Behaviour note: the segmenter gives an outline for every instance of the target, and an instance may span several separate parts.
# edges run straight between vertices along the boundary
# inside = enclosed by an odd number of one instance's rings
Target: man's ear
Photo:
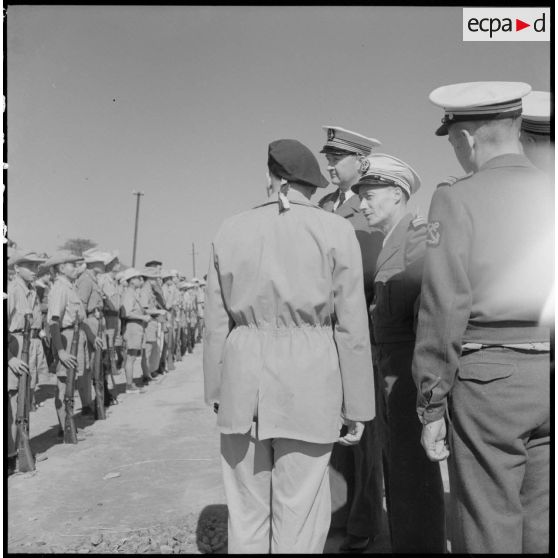
[[[472,150],[475,145],[475,139],[474,135],[469,132],[470,131],[464,128],[461,128],[458,132],[460,140],[467,143],[467,144],[471,150]]]

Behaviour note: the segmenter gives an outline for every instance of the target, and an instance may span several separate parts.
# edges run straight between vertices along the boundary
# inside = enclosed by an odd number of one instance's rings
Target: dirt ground
[[[36,463],[36,472],[16,473],[7,479],[7,551],[21,553],[226,553],[226,528],[227,512],[219,461],[219,437],[214,414],[203,402],[202,345],[196,345],[194,352],[176,364],[176,369],[149,386],[143,394],[124,394],[124,373],[116,377],[120,403],[109,408],[107,420],[95,422],[92,417],[81,416],[79,399],[76,395],[76,424],[86,438],[75,445],[58,444],[56,436],[58,427],[54,406],[54,376],[41,377],[36,400],[44,404],[30,415],[31,447],[47,458]],[[369,545],[367,553],[389,552],[388,536],[385,532]],[[325,552],[336,552],[343,538],[342,533],[332,531],[326,545]]]

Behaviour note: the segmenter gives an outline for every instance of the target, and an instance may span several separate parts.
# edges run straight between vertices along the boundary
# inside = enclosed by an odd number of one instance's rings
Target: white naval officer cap
[[[531,91],[531,85],[521,82],[484,81],[453,84],[439,87],[430,93],[429,98],[433,104],[444,109],[445,113],[440,127],[434,132],[440,137],[448,134],[447,125],[460,121],[487,120],[492,119],[511,118],[522,114],[522,98]]]
[[[523,98],[523,108],[521,129],[526,132],[543,135],[550,135],[551,105],[551,101],[550,92],[542,91],[532,91]]]
[[[358,195],[360,186],[382,187],[391,186],[399,186],[407,193],[409,197],[417,191],[421,185],[421,180],[417,172],[408,164],[394,156],[382,153],[377,153],[366,157],[370,164],[366,173],[362,175],[359,181],[350,188]]]
[[[370,154],[373,148],[382,145],[380,141],[374,138],[369,138],[360,134],[335,126],[330,126],[326,125],[321,127],[327,132],[327,140],[320,153],[348,153],[366,156]]]

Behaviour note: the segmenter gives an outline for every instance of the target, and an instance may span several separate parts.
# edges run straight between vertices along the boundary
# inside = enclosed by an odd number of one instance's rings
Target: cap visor
[[[435,135],[438,136],[444,136],[448,135],[448,129],[446,124],[442,124],[435,132]]]

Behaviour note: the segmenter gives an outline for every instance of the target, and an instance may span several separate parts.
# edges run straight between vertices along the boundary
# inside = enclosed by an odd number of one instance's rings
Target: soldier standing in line
[[[14,269],[14,279],[8,284],[7,313],[7,324],[11,342],[8,345],[7,398],[8,420],[8,466],[9,472],[15,470],[17,457],[16,436],[17,431],[16,422],[19,376],[24,373],[30,375],[30,411],[34,406],[33,396],[38,377],[39,371],[47,371],[47,367],[40,338],[44,335],[39,299],[33,285],[39,263],[46,261],[34,252],[15,250],[8,261],[8,267]],[[21,359],[21,352],[23,344],[23,332],[26,314],[31,314],[31,338],[29,350],[29,363],[27,366]]]
[[[123,334],[127,353],[126,358],[125,370],[126,378],[126,393],[142,393],[146,391],[137,387],[133,384],[134,366],[137,358],[142,356],[142,348],[144,344],[144,339],[146,326],[150,321],[150,317],[142,305],[140,298],[140,291],[143,281],[140,271],[133,268],[129,268],[123,272],[122,280],[127,283],[127,287],[122,296],[122,315],[125,323],[124,334]]]
[[[48,301],[48,297],[52,284],[51,275],[49,269],[40,264],[39,264],[37,272],[37,277],[34,284],[39,301],[43,319],[41,328],[45,335],[41,339],[46,360],[49,371],[53,363],[53,358],[50,347],[50,339],[47,322]],[[43,405],[43,403],[39,403],[39,407]],[[47,255],[44,259],[45,261],[48,257]]]
[[[171,338],[174,333],[174,316],[176,311],[175,306],[178,294],[175,288],[173,270],[163,270],[161,273],[161,278],[163,282],[162,288],[163,296],[165,301],[166,317],[166,329],[164,337],[163,352],[162,358],[163,368],[170,371],[175,370],[173,350],[173,343],[171,343]]]
[[[116,279],[116,275],[120,264],[118,254],[117,250],[107,253],[102,252],[104,255],[105,272],[96,276],[104,298],[104,307],[103,312],[106,324],[105,339],[108,343],[107,349],[115,348],[117,344],[121,347],[120,330],[120,318],[119,311],[121,304],[120,288]]]
[[[91,391],[84,383],[84,372],[88,365],[86,341],[86,336],[95,339],[94,335],[83,321],[86,316],[85,310],[75,286],[78,270],[76,264],[83,261],[82,257],[76,256],[68,251],[61,251],[56,253],[47,260],[44,265],[52,269],[55,275],[55,280],[49,296],[47,319],[49,323],[52,349],[58,360],[57,371],[57,383],[54,400],[60,427],[58,435],[59,439],[63,439],[63,432],[65,421],[65,410],[63,402],[65,391],[67,372],[67,368],[76,366],[76,382],[81,401],[82,408],[91,406]],[[76,311],[82,324],[79,331],[79,337],[77,358],[70,354],[70,349],[73,337],[73,329],[76,318]],[[78,434],[78,440],[85,439]]]
[[[161,357],[160,351],[161,349],[158,340],[158,332],[160,325],[159,318],[167,312],[158,306],[154,291],[154,287],[157,283],[159,276],[159,272],[154,267],[143,269],[142,274],[144,282],[140,289],[140,302],[145,311],[151,318],[147,323],[145,331],[142,354],[142,372],[144,385],[148,385],[152,381],[158,381],[159,378],[154,374],[157,370]]]
[[[452,541],[452,553],[549,553],[549,439],[550,423],[549,370],[549,327],[539,324],[539,317],[553,280],[552,259],[547,253],[553,244],[553,192],[547,177],[524,157],[519,138],[523,97],[531,90],[528,84],[517,82],[474,82],[439,87],[430,94],[430,100],[446,112],[436,135],[447,135],[461,166],[472,175],[435,191],[430,208],[413,374],[418,390],[417,411],[423,426],[421,442],[430,460],[440,461],[451,455],[448,465],[455,526]],[[541,254],[533,266],[530,262],[532,252]],[[448,421],[449,450],[445,440]]]
[[[198,316],[197,318],[196,298],[194,292],[195,288],[195,284],[191,282],[186,282],[185,287],[186,289],[183,296],[184,300],[184,305],[186,329],[187,347],[188,353],[192,353],[195,345],[195,330],[197,323]]]
[[[157,347],[159,359],[155,372],[159,375],[163,375],[167,372],[165,354],[164,356],[165,335],[167,331],[167,324],[166,311],[157,316],[156,320],[158,324],[157,327]],[[162,262],[155,260],[146,262],[145,267],[155,270],[156,276],[156,281],[150,281],[152,292],[155,298],[155,306],[161,310],[166,310],[165,300],[162,289],[162,280],[161,276],[162,270]],[[152,352],[152,355],[156,354]]]
[[[205,293],[206,281],[202,279],[199,281],[196,293],[196,307],[197,315],[198,331],[198,335],[197,342],[201,342],[203,336],[204,326],[204,319],[205,297]]]
[[[426,219],[413,216],[407,209],[407,202],[420,186],[420,178],[409,165],[390,155],[377,153],[369,156],[370,168],[352,189],[361,199],[361,210],[371,226],[381,229],[384,234],[383,248],[377,260],[373,302],[370,309],[377,365],[376,378],[380,378],[378,401],[379,430],[382,443],[384,480],[391,541],[391,553],[444,553],[446,548],[444,505],[444,492],[439,464],[431,462],[426,456],[420,444],[421,427],[416,418],[416,404],[417,392],[412,375],[412,360],[415,341],[416,313],[418,309],[423,265],[426,248]]]
[[[88,251],[85,260],[86,269],[78,276],[75,283],[78,294],[85,309],[86,317],[85,322],[95,337],[88,340],[88,361],[89,365],[84,374],[84,383],[87,382],[87,389],[92,390],[93,372],[93,368],[96,364],[95,361],[97,348],[105,349],[105,340],[99,337],[99,328],[103,318],[104,297],[97,279],[99,275],[105,272],[105,268],[106,254],[95,251]],[[84,415],[94,415],[94,409],[91,407],[82,407],[81,413]],[[109,405],[109,400],[105,399],[105,405]],[[103,385],[103,391],[107,391]],[[106,377],[104,381],[106,384]]]
[[[381,455],[378,431],[378,417],[373,422],[367,423],[360,444],[349,447],[335,444],[330,465],[343,476],[347,484],[347,505],[333,514],[332,527],[345,527],[346,536],[339,550],[363,551],[381,531],[382,499],[382,472]],[[368,169],[369,162],[366,158],[374,147],[381,145],[378,140],[335,126],[323,126],[328,138],[321,152],[326,156],[331,182],[339,189],[319,200],[320,207],[343,217],[349,221],[353,227],[361,249],[366,305],[370,305],[373,295],[375,264],[382,245],[382,235],[380,231],[371,228],[360,210],[360,200],[351,189]],[[332,494],[334,498],[341,488],[332,479]],[[378,383],[376,394],[381,391]]]

